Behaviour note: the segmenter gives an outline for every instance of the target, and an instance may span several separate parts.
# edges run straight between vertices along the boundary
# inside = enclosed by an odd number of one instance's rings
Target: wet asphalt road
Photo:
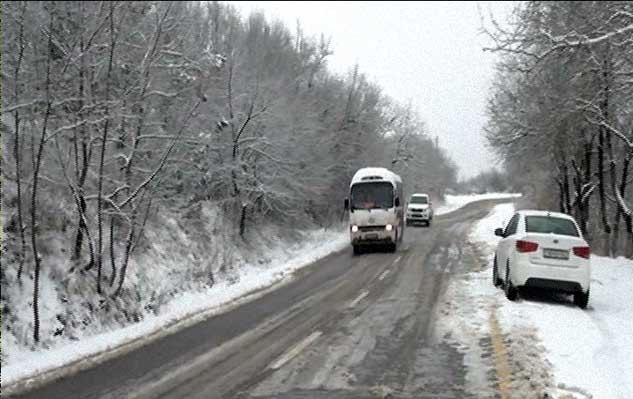
[[[462,357],[454,348],[442,342],[435,332],[436,306],[451,278],[467,271],[478,261],[466,238],[472,223],[486,215],[493,205],[502,201],[484,201],[471,204],[453,213],[437,217],[431,228],[411,227],[406,229],[404,241],[396,253],[374,252],[353,257],[351,247],[331,255],[300,271],[291,283],[227,313],[219,315],[129,353],[68,378],[59,380],[20,397],[29,398],[278,398],[464,398],[477,396],[465,390],[465,368]]]

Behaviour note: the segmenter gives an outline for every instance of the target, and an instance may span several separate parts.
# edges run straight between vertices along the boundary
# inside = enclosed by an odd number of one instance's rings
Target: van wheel
[[[353,254],[356,255],[360,255],[362,252],[360,245],[353,245]]]
[[[510,277],[510,272],[509,263],[506,267],[506,273],[504,287],[505,294],[508,300],[513,301],[517,300],[518,293],[516,287],[513,286]]]
[[[493,262],[493,278],[492,276],[493,284],[496,288],[497,287],[501,286],[503,282],[501,280],[499,277],[498,271],[497,260],[496,255]]]
[[[588,304],[589,298],[589,290],[585,293],[581,291],[574,294],[574,299],[573,297],[574,304],[582,309],[586,309]]]

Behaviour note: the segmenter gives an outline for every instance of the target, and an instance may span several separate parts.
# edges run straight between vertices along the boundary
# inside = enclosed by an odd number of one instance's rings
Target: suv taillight
[[[516,248],[518,252],[523,253],[535,252],[538,248],[538,243],[531,242],[529,241],[517,240],[516,244]]]
[[[574,247],[573,250],[574,255],[585,259],[589,259],[590,255],[590,247],[586,246],[582,246],[584,247]]]

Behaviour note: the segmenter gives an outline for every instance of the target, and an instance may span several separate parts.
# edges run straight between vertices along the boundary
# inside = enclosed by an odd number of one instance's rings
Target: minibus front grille
[[[378,225],[376,226],[359,226],[359,231],[364,232],[376,231],[380,231],[385,230],[385,226],[383,225]]]

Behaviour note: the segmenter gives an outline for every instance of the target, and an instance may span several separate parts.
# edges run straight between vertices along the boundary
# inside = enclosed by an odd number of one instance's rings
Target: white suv
[[[531,210],[517,211],[504,229],[499,228],[495,230],[495,235],[502,237],[496,249],[493,267],[493,282],[495,286],[503,286],[508,300],[516,300],[519,287],[539,287],[563,292],[574,295],[574,303],[584,309],[588,305],[590,284],[590,247],[584,239],[576,222],[571,216],[560,213]]]
[[[432,203],[429,196],[427,194],[417,193],[411,196],[406,211],[406,224],[411,225],[417,223],[423,223],[429,227],[433,219],[433,212]]]

